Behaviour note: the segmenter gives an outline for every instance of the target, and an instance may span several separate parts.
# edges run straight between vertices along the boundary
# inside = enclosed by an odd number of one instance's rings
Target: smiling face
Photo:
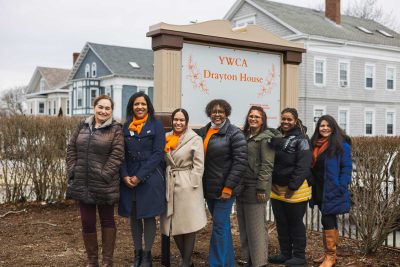
[[[144,97],[143,98],[142,96],[135,99],[133,105],[133,109],[134,115],[136,119],[142,119],[148,114],[148,110],[147,103]]]
[[[280,126],[283,133],[287,133],[294,128],[297,122],[297,120],[292,113],[288,112],[281,114],[281,126]]]
[[[248,119],[249,126],[251,131],[254,132],[258,132],[261,128],[263,124],[262,119],[263,114],[260,111],[256,110],[252,110],[248,116],[247,121]]]
[[[102,99],[100,100],[99,100],[94,108],[94,112],[95,120],[96,123],[101,124],[108,120],[112,115],[112,103],[107,99]]]
[[[319,132],[320,136],[324,137],[324,138],[328,137],[332,134],[332,130],[330,126],[329,127],[329,123],[325,120],[322,120],[319,126]]]
[[[226,114],[224,108],[219,105],[217,105],[213,107],[211,111],[211,120],[216,126],[220,126],[226,119]]]
[[[172,123],[172,127],[175,134],[179,134],[178,135],[182,133],[186,130],[187,126],[186,118],[182,112],[177,112],[174,116]]]

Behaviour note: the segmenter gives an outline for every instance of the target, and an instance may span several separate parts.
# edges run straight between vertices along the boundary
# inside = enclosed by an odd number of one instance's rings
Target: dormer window
[[[377,30],[378,32],[387,37],[393,38],[395,37],[391,34],[383,30]]]
[[[96,77],[97,75],[97,65],[94,61],[92,64],[91,74],[92,72],[92,77]]]
[[[256,18],[255,14],[251,14],[250,16],[245,16],[239,17],[234,20],[234,28],[239,28],[246,27],[248,25],[252,25],[256,24]]]
[[[40,89],[39,87],[40,92],[41,92],[45,91],[46,87],[45,89],[45,82],[44,78],[41,78],[40,81],[40,86],[39,84]]]
[[[360,26],[356,26],[356,28],[365,33],[369,34],[373,34],[374,33],[364,27]]]
[[[137,64],[139,63],[133,62],[129,62],[130,66],[135,69],[139,69],[141,67]]]
[[[85,66],[85,77],[88,78],[90,77],[90,66],[91,65],[87,64]]]

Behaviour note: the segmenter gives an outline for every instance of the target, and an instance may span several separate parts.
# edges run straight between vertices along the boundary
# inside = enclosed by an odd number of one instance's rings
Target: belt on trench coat
[[[173,206],[174,198],[175,178],[174,172],[180,171],[184,171],[193,169],[193,165],[189,165],[189,166],[180,167],[176,167],[170,168],[168,177],[173,179],[168,179],[167,182],[167,190],[166,194],[167,208],[167,217],[171,216],[174,212],[174,204]],[[199,185],[193,185],[193,187],[197,187]]]

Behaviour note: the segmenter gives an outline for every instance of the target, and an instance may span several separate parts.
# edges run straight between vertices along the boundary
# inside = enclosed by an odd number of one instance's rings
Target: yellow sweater
[[[289,203],[297,203],[307,201],[311,199],[311,188],[308,184],[306,179],[296,192],[295,191],[291,198],[285,198],[285,194],[287,189],[287,186],[283,186],[275,185],[278,189],[279,193],[279,195],[271,191],[270,198],[274,199]]]

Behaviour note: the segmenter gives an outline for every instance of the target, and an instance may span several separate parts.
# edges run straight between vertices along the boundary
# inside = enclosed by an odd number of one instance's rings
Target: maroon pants
[[[96,207],[98,210],[100,219],[100,223],[102,228],[115,228],[114,211],[114,205],[105,205],[87,204],[80,201],[79,203],[82,226],[82,231],[85,233],[96,233]]]

